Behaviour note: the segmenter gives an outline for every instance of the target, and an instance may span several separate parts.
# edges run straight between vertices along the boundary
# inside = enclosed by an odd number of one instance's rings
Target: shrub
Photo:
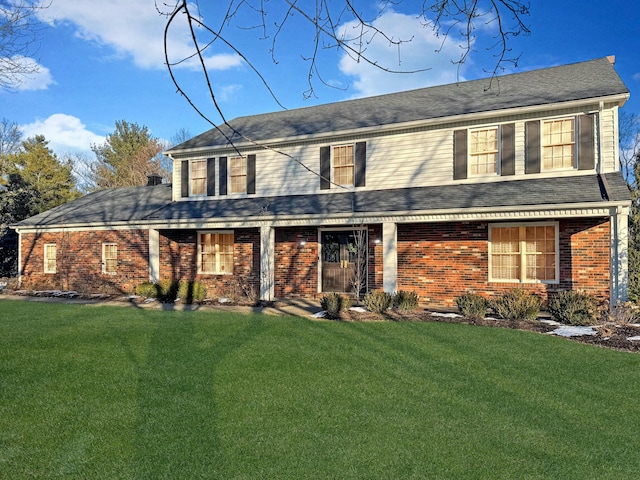
[[[419,296],[415,292],[400,290],[393,296],[393,307],[399,310],[409,311],[413,311],[417,309],[419,301]]]
[[[490,305],[495,314],[501,318],[511,320],[535,320],[540,312],[541,301],[540,298],[527,292],[521,288],[514,288],[491,302]]]
[[[465,317],[473,319],[481,319],[485,317],[488,304],[487,300],[479,294],[473,293],[468,293],[456,298],[456,302],[459,312]]]
[[[158,291],[156,284],[152,282],[144,282],[137,285],[135,290],[135,294],[139,296],[150,298],[156,298]]]
[[[623,303],[617,303],[613,308],[610,314],[611,321],[617,324],[624,325],[635,323],[640,317],[640,307],[632,302],[628,301]]]
[[[591,325],[597,322],[598,316],[598,302],[596,298],[583,292],[569,291],[561,291],[553,296],[548,303],[548,310],[556,320],[562,323],[570,325]]]
[[[391,305],[393,300],[393,296],[386,292],[378,290],[366,292],[362,302],[366,309],[374,313],[381,313],[387,310]]]
[[[178,288],[177,296],[185,303],[191,304],[195,301],[199,302],[205,299],[207,294],[207,288],[202,282],[198,281],[181,281]]]
[[[350,308],[351,304],[351,300],[349,297],[335,293],[329,293],[323,295],[320,302],[321,308],[325,311],[330,318],[334,318],[338,317],[339,313]]]

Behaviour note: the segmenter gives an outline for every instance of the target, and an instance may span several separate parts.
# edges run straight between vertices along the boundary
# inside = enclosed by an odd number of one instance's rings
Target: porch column
[[[261,226],[260,231],[260,299],[266,301],[270,301],[274,299],[274,293],[275,275],[274,270],[275,242],[275,229],[269,226]]]
[[[160,239],[159,230],[153,229],[149,229],[149,278],[150,282],[157,283],[160,279]]]
[[[383,291],[390,293],[395,293],[398,287],[397,276],[398,278],[397,269],[397,223],[382,223],[383,259]]]
[[[611,307],[615,306],[617,302],[625,302],[628,298],[628,223],[629,207],[618,207],[611,217]]]

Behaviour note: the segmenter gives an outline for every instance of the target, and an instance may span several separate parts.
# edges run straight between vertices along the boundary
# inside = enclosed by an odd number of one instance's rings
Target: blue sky
[[[148,126],[154,136],[168,141],[182,128],[195,135],[211,128],[176,91],[164,64],[162,41],[166,18],[158,14],[154,0],[52,0],[51,5],[39,13],[42,23],[40,47],[33,57],[41,71],[12,92],[0,91],[0,117],[17,122],[27,137],[43,133],[58,156],[81,153],[91,156],[90,144],[103,142],[105,135],[114,131],[117,119]],[[237,26],[232,25],[225,31],[265,77],[284,107],[293,108],[432,85],[486,77],[495,64],[492,54],[484,50],[492,44],[496,25],[478,22],[478,35],[471,58],[459,70],[450,62],[460,54],[456,29],[439,53],[434,52],[441,42],[415,19],[422,2],[406,0],[379,18],[380,27],[398,38],[413,39],[399,50],[378,37],[366,47],[385,66],[409,70],[430,67],[427,71],[411,74],[391,74],[351,60],[334,49],[321,49],[318,58],[319,73],[326,82],[339,88],[329,88],[314,77],[315,96],[305,100],[309,62],[302,59],[311,55],[313,32],[295,16],[288,19],[279,36],[274,55],[279,63],[273,63],[270,52],[274,30],[263,40],[263,30],[252,28],[257,22],[247,10],[239,12]],[[514,55],[520,55],[518,67],[507,65],[509,73],[587,60],[610,55],[616,55],[616,69],[632,93],[624,109],[631,113],[640,113],[640,38],[637,21],[640,16],[640,4],[627,0],[596,1],[592,0],[533,1],[530,15],[524,18],[532,34],[514,38],[511,45]],[[213,88],[227,118],[272,111],[280,108],[248,66],[232,52],[218,43],[206,55]],[[188,63],[175,68],[176,74],[198,106],[215,121],[220,120],[207,96],[201,74]],[[178,22],[171,32],[170,47],[175,59],[188,50],[185,27]],[[213,26],[220,22],[220,12],[207,4],[227,5],[227,2],[201,2],[201,14],[204,21]],[[282,11],[271,10],[268,25],[282,18]],[[377,11],[375,2],[362,2],[366,14]],[[275,9],[284,2],[273,0],[266,4]]]

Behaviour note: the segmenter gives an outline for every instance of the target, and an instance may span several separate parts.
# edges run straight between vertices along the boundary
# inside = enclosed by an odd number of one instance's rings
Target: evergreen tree
[[[20,176],[22,181],[38,194],[36,207],[37,213],[45,211],[79,197],[80,195],[75,185],[75,180],[72,172],[73,168],[70,160],[61,163],[57,157],[49,148],[44,136],[38,135],[23,141],[20,151],[7,156],[9,172]]]
[[[164,145],[156,138],[151,135],[147,127],[121,120],[116,122],[116,130],[111,134],[107,135],[106,142],[100,145],[92,145],[92,149],[97,158],[92,170],[93,181],[97,188],[111,188],[115,187],[145,185],[149,174],[156,173],[168,180],[170,170],[166,159],[161,155]]]

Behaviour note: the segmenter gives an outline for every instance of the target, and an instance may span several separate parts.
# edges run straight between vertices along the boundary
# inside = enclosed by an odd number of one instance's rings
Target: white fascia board
[[[174,151],[166,155],[175,160],[173,155],[177,155],[181,158],[205,156],[217,151],[238,150],[256,150],[269,149],[282,143],[315,141],[337,137],[352,136],[366,137],[370,133],[379,133],[387,131],[398,131],[420,127],[426,127],[439,124],[464,123],[487,118],[492,118],[511,115],[553,111],[560,108],[565,109],[590,105],[594,105],[593,112],[598,111],[599,102],[608,103],[616,103],[620,106],[624,105],[630,94],[616,95],[553,103],[548,103],[530,106],[486,111],[399,123],[314,134],[301,135],[293,137],[283,137],[251,142],[236,142],[230,145],[207,146]]]

